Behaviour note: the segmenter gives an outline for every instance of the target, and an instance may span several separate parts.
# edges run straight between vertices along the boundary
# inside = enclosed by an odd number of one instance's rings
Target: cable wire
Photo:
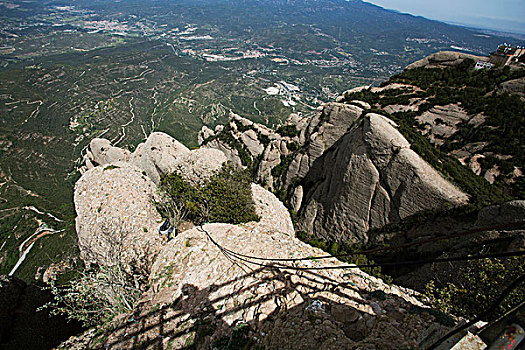
[[[351,252],[342,254],[326,255],[316,257],[308,256],[310,257],[290,258],[267,258],[252,256],[234,252],[228,249],[223,247],[225,250],[248,259],[263,261],[302,261],[315,259],[319,260],[324,259],[346,257],[358,255],[365,255],[382,251],[397,250],[423,244],[456,238],[470,235],[481,232],[500,229],[521,227],[525,225],[525,223],[516,223],[514,224],[509,224],[486,227],[476,229],[444,236],[407,243],[393,247],[382,247],[365,250]]]
[[[520,256],[525,256],[525,251],[519,251],[500,253],[465,256],[445,258],[430,259],[394,262],[367,264],[337,265],[332,266],[304,267],[293,266],[276,263],[277,264],[266,264],[253,261],[240,254],[225,248],[215,241],[208,231],[201,226],[196,228],[205,233],[213,244],[218,247],[219,250],[229,256],[232,256],[240,260],[253,265],[275,269],[306,270],[322,270],[345,269],[380,267],[391,266],[400,266],[421,265],[429,263],[435,263],[478,260],[488,258],[498,258]],[[311,257],[307,260],[317,260],[317,258]]]
[[[254,257],[237,253],[222,246],[214,240],[210,233],[201,226],[196,228],[205,233],[212,243],[229,259],[232,257],[250,264],[273,269],[308,270],[356,269],[355,268],[375,267],[396,266],[419,265],[430,263],[435,263],[465,261],[469,261],[490,258],[497,258],[521,256],[525,256],[525,251],[518,251],[502,253],[476,255],[422,260],[368,264],[359,264],[332,266],[310,267],[302,267],[279,264],[274,264],[270,265],[250,260],[250,258],[255,258],[258,260],[269,260],[264,258]],[[493,305],[482,314],[464,325],[447,333],[426,350],[434,350],[443,342],[454,335],[468,328],[493,313],[509,294],[523,282],[525,281],[525,273],[511,283],[500,295]],[[268,259],[271,261],[285,261],[316,260],[320,258],[309,257],[298,259],[290,260]],[[337,256],[328,256],[332,258]],[[321,257],[325,259],[329,257]]]
[[[490,328],[495,324],[501,321],[509,315],[515,312],[519,309],[525,306],[525,300],[520,303],[511,309],[506,312],[498,318],[492,321],[484,326],[475,333],[477,335],[481,334],[485,330]]]

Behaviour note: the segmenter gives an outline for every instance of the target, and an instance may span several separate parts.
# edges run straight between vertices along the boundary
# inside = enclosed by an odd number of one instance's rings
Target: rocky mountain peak
[[[84,260],[106,265],[113,262],[102,259],[116,247],[102,240],[104,234],[116,232],[116,225],[124,232],[123,257],[130,266],[140,261],[150,266],[149,287],[140,299],[132,318],[116,318],[114,331],[106,331],[102,343],[116,349],[138,346],[183,348],[191,343],[200,348],[207,348],[232,337],[238,337],[239,329],[243,329],[242,340],[274,349],[300,346],[306,349],[322,348],[326,349],[359,348],[365,345],[379,347],[390,340],[405,347],[415,347],[419,336],[426,340],[428,328],[446,330],[416,297],[416,292],[392,285],[352,267],[332,269],[344,264],[334,258],[318,260],[314,258],[290,262],[252,260],[249,256],[282,259],[323,256],[323,252],[298,240],[288,211],[275,195],[258,185],[252,183],[252,195],[260,221],[237,225],[216,223],[192,228],[182,232],[168,243],[160,239],[155,227],[162,221],[151,202],[156,195],[154,178],[172,169],[195,184],[218,168],[233,152],[228,155],[210,147],[189,151],[164,134],[154,134],[132,154],[115,148],[102,139],[94,142],[95,147],[103,144],[104,164],[96,149],[89,150],[98,165],[86,171],[75,187],[75,204],[77,211],[77,230]],[[380,134],[390,135],[394,141],[387,143],[391,153],[409,150],[408,142],[395,134],[395,125],[383,116],[372,114],[361,117],[360,107],[333,104],[320,112],[319,118],[330,121],[326,124],[296,117],[289,118],[304,127],[298,132],[310,140],[323,140],[316,145],[329,148],[314,160],[324,159],[326,153],[353,138],[352,130],[359,130],[363,152],[367,152],[364,143],[367,139],[370,149],[384,147]],[[251,130],[259,142],[268,136],[269,143],[260,142],[266,152],[270,146],[283,153],[282,143],[299,142],[297,131],[284,136],[254,124],[238,127],[244,120],[232,115],[230,131],[239,136]],[[344,119],[363,119],[336,141],[341,122],[334,114]],[[95,333],[89,332],[67,343],[72,348],[94,341]],[[112,159],[108,154],[127,155],[124,161],[119,156]],[[314,270],[327,265],[329,270]],[[381,164],[382,154],[376,161]]]
[[[366,102],[354,101],[350,103],[336,102],[325,104],[314,116],[306,118],[292,114],[284,125],[273,131],[233,114],[227,126],[215,132],[203,127],[200,138],[204,147],[224,150],[229,159],[238,164],[251,162],[256,180],[270,190],[285,195],[281,198],[298,214],[297,228],[316,237],[343,242],[349,240],[366,241],[368,231],[402,219],[424,210],[437,208],[446,204],[457,205],[466,203],[469,197],[446,180],[410,148],[410,144],[397,129],[397,125],[384,115],[365,112]],[[376,89],[380,91],[395,89],[407,89],[408,85],[399,84]]]

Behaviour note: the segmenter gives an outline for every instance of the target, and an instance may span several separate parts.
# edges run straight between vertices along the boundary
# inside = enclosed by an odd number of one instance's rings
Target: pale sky
[[[415,15],[420,15],[432,19],[482,28],[493,29],[510,32],[525,34],[525,0],[430,0],[363,0],[383,7]]]

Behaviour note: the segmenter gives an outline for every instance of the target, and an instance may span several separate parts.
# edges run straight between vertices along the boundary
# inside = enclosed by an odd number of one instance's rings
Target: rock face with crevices
[[[436,325],[436,319],[415,296],[414,291],[391,285],[350,266],[343,269],[315,270],[321,266],[338,267],[344,264],[336,259],[314,259],[325,253],[298,240],[288,210],[276,196],[258,184],[251,184],[253,201],[260,220],[239,225],[215,223],[182,231],[171,242],[162,242],[155,229],[161,220],[152,203],[156,186],[136,157],[143,154],[152,143],[147,143],[138,148],[129,161],[97,166],[85,172],[75,186],[75,205],[77,212],[77,231],[84,261],[112,265],[110,258],[118,245],[123,248],[120,258],[129,266],[145,261],[151,269],[149,288],[141,297],[132,316],[119,316],[101,335],[91,332],[70,340],[64,346],[74,349],[95,343],[114,349],[153,348],[183,349],[192,346],[198,349],[211,349],[234,339],[269,349],[380,349],[386,343],[396,344],[394,348],[416,348],[419,336]],[[340,169],[348,156],[369,162],[371,170],[398,162],[399,153],[409,146],[385,117],[370,114],[360,123],[355,124],[361,109],[334,104],[323,118],[330,123],[316,127],[310,124],[318,146],[326,150],[317,155],[310,153],[314,163],[306,165],[306,175],[349,138],[355,138],[349,147],[343,147],[333,168]],[[162,147],[160,152],[148,158],[158,163],[170,157],[175,158],[152,176],[159,176],[172,167],[186,179],[197,184],[215,172],[228,158],[218,150],[205,148],[187,152],[183,150],[175,156],[172,147]],[[282,154],[289,154],[285,143],[299,140],[300,135],[283,137],[267,133],[269,143]],[[288,259],[305,258],[297,261],[268,261],[249,257]],[[123,244],[116,245],[107,240],[108,232],[111,238],[123,239]],[[347,133],[340,130],[347,121],[355,126]],[[294,201],[301,203],[303,194],[297,190]],[[341,190],[346,195],[356,188],[346,187]],[[366,175],[355,176],[360,181],[369,180]],[[375,152],[386,147],[391,154]],[[425,174],[413,170],[417,176],[424,178]],[[275,264],[289,266],[275,270]],[[258,140],[263,140],[254,128]]]
[[[439,207],[446,203],[454,205],[465,203],[469,199],[466,195],[445,180],[410,148],[410,144],[396,129],[392,121],[380,115],[371,113],[366,115],[361,124],[356,126],[319,159],[305,179],[307,196],[303,201],[302,209],[304,213],[300,217],[298,229],[311,233],[326,240],[339,241],[350,239],[356,242],[367,241],[366,233],[369,229],[381,227],[390,222],[397,222],[422,210]]]
[[[112,146],[109,140],[104,139],[100,138],[94,138],[90,143],[90,148],[91,152],[88,159],[93,163],[97,165],[104,165],[120,161],[128,161],[130,154],[130,152],[117,147]]]
[[[138,146],[132,157],[132,163],[147,173],[147,175],[154,183],[158,183],[162,174],[173,172],[175,169],[176,160],[181,157],[189,153],[189,149],[167,134],[158,132],[153,132],[148,138],[145,143]]]
[[[185,180],[194,185],[202,183],[209,178],[221,168],[223,164],[227,162],[227,159],[224,153],[216,149],[199,148],[185,154],[177,159],[172,170],[180,174]]]
[[[511,80],[501,83],[497,91],[498,93],[502,93],[515,94],[519,96],[523,100],[525,100],[525,77],[521,77],[523,78],[519,78]]]
[[[454,187],[410,149],[410,144],[397,130],[395,124],[383,115],[370,113],[365,115],[360,103],[349,104],[340,102],[333,102],[321,107],[316,115],[305,119],[292,114],[285,125],[294,125],[297,131],[296,135],[281,135],[236,115],[232,115],[228,127],[219,132],[229,134],[223,138],[204,127],[201,133],[201,139],[211,138],[212,142],[206,143],[206,147],[227,147],[222,140],[237,142],[237,148],[252,149],[243,136],[248,132],[253,133],[251,140],[257,135],[265,135],[268,140],[262,152],[257,151],[252,154],[252,160],[256,166],[255,179],[269,189],[288,194],[286,199],[290,208],[297,212],[298,229],[318,238],[343,242],[348,240],[367,242],[369,230],[393,223],[424,210],[437,208],[446,204],[457,205],[467,202],[468,196]],[[453,125],[466,115],[458,106],[448,106],[441,116]],[[378,92],[396,90],[417,91],[416,87],[404,84],[393,84],[373,90]]]

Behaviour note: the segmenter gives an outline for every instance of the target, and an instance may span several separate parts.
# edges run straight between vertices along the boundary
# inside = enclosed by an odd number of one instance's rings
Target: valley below
[[[60,1],[0,1],[0,274],[18,278],[28,284],[70,280],[72,268],[89,263],[86,245],[106,255],[108,243],[96,244],[100,232],[125,227],[136,250],[124,253],[128,267],[144,260],[148,273],[135,301],[140,304],[126,320],[116,317],[117,330],[100,329],[72,340],[71,348],[96,340],[117,348],[136,347],[139,337],[145,346],[189,348],[214,341],[232,341],[239,321],[255,343],[278,349],[280,340],[290,336],[290,345],[300,342],[301,330],[286,335],[278,325],[313,319],[299,328],[326,335],[326,348],[380,348],[390,334],[407,348],[430,342],[434,331],[444,332],[460,319],[448,315],[478,316],[479,310],[471,304],[464,309],[446,300],[440,291],[454,292],[460,302],[471,303],[461,287],[487,277],[471,273],[489,271],[501,290],[502,275],[522,273],[523,257],[514,257],[501,265],[459,263],[456,270],[437,264],[399,268],[394,264],[404,259],[423,260],[522,251],[524,244],[525,154],[523,139],[525,120],[525,71],[523,57],[509,65],[479,68],[502,43],[516,40],[390,11],[359,0],[152,1],[149,7],[141,1],[82,0]],[[163,243],[156,230],[162,220],[154,206],[166,175],[172,173],[195,186],[219,171],[225,163],[245,171],[256,209],[248,223],[218,220],[211,224],[196,216],[184,223],[174,243]],[[256,269],[249,273],[233,263],[231,272],[222,268],[233,260],[220,246],[210,245],[214,236],[228,248],[247,241],[240,251],[247,256],[274,253],[283,259],[326,254],[341,256],[330,265],[360,264],[367,267],[354,274],[347,265],[340,273],[295,273],[287,264],[283,271]],[[158,338],[156,322],[169,314],[165,337]],[[312,258],[293,268],[317,269],[320,262]],[[395,332],[395,324],[404,321],[418,329]],[[130,320],[134,316],[156,325],[149,328]],[[19,294],[29,286],[15,281]],[[219,270],[217,286],[208,283]],[[349,257],[354,250],[371,253]],[[512,296],[523,299],[523,287]],[[269,240],[284,244],[274,250]],[[188,298],[187,289],[195,288],[195,295]],[[408,247],[399,253],[388,247]],[[107,261],[93,260],[102,267]],[[323,296],[327,282],[331,289]]]

